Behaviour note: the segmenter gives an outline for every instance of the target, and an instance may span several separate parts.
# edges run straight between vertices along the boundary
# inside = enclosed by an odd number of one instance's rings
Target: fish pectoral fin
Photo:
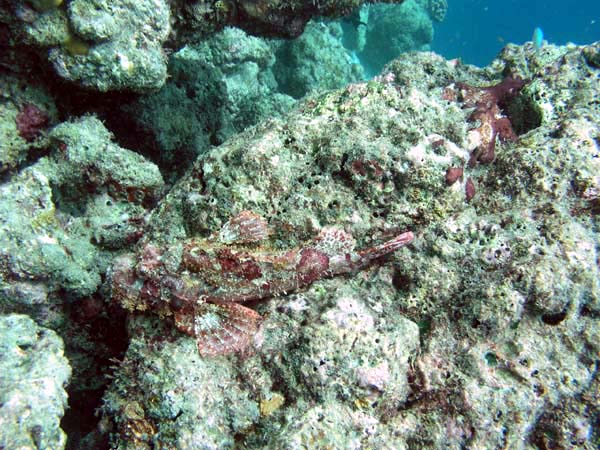
[[[193,334],[196,339],[200,356],[211,356],[224,355],[244,350],[252,344],[262,322],[262,317],[253,310],[236,303],[205,303],[196,307],[193,316]]]
[[[245,210],[230,218],[223,226],[219,234],[219,241],[224,244],[243,244],[256,243],[267,239],[273,233],[268,225],[266,219],[259,215],[249,210]]]

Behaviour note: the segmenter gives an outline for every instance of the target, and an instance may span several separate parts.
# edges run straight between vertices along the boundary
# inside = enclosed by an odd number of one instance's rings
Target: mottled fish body
[[[259,244],[271,234],[263,217],[249,211],[244,211],[228,221],[214,239],[187,239],[167,248],[146,244],[136,256],[126,256],[117,261],[112,270],[112,296],[129,310],[151,310],[162,316],[173,316],[176,328],[196,338],[201,355],[225,354],[242,350],[250,344],[262,320],[259,314],[239,303],[283,295],[308,286],[317,280],[364,269],[381,257],[395,251],[411,242],[415,236],[409,230],[377,246],[356,251],[354,240],[350,234],[333,227],[324,228],[313,240],[300,248],[282,251],[269,251]]]

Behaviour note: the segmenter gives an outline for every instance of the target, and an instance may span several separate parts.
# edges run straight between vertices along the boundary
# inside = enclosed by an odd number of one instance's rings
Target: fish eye
[[[182,309],[184,305],[184,302],[182,298],[174,294],[172,296],[171,294],[171,299],[170,303],[173,310],[178,311]]]

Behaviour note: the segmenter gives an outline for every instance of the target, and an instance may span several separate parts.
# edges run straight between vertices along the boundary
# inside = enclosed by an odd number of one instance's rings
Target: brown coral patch
[[[473,180],[469,177],[466,182],[465,189],[465,197],[467,201],[467,202],[471,201],[474,197],[476,193],[476,189]]]
[[[445,179],[447,185],[450,186],[454,184],[457,180],[463,176],[464,171],[462,167],[449,167],[446,172]]]
[[[496,85],[484,87],[476,87],[461,83],[456,84],[465,108],[475,108],[467,121],[478,124],[474,130],[480,134],[481,146],[474,150],[469,161],[469,166],[473,166],[478,162],[484,164],[489,163],[495,159],[495,143],[497,138],[503,141],[516,141],[516,136],[509,118],[503,114],[508,102],[516,96],[525,85],[526,81],[516,78],[508,77]]]

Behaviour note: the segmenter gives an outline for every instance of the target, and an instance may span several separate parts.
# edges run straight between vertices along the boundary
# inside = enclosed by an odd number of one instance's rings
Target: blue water
[[[568,42],[583,44],[600,40],[600,0],[507,0],[503,1],[465,0],[448,0],[449,7],[445,22],[435,25],[435,34],[431,49],[448,58],[461,58],[464,62],[481,66],[487,65],[508,42],[521,44],[532,39],[534,27],[538,26],[544,31],[544,39],[553,44],[564,44]]]

